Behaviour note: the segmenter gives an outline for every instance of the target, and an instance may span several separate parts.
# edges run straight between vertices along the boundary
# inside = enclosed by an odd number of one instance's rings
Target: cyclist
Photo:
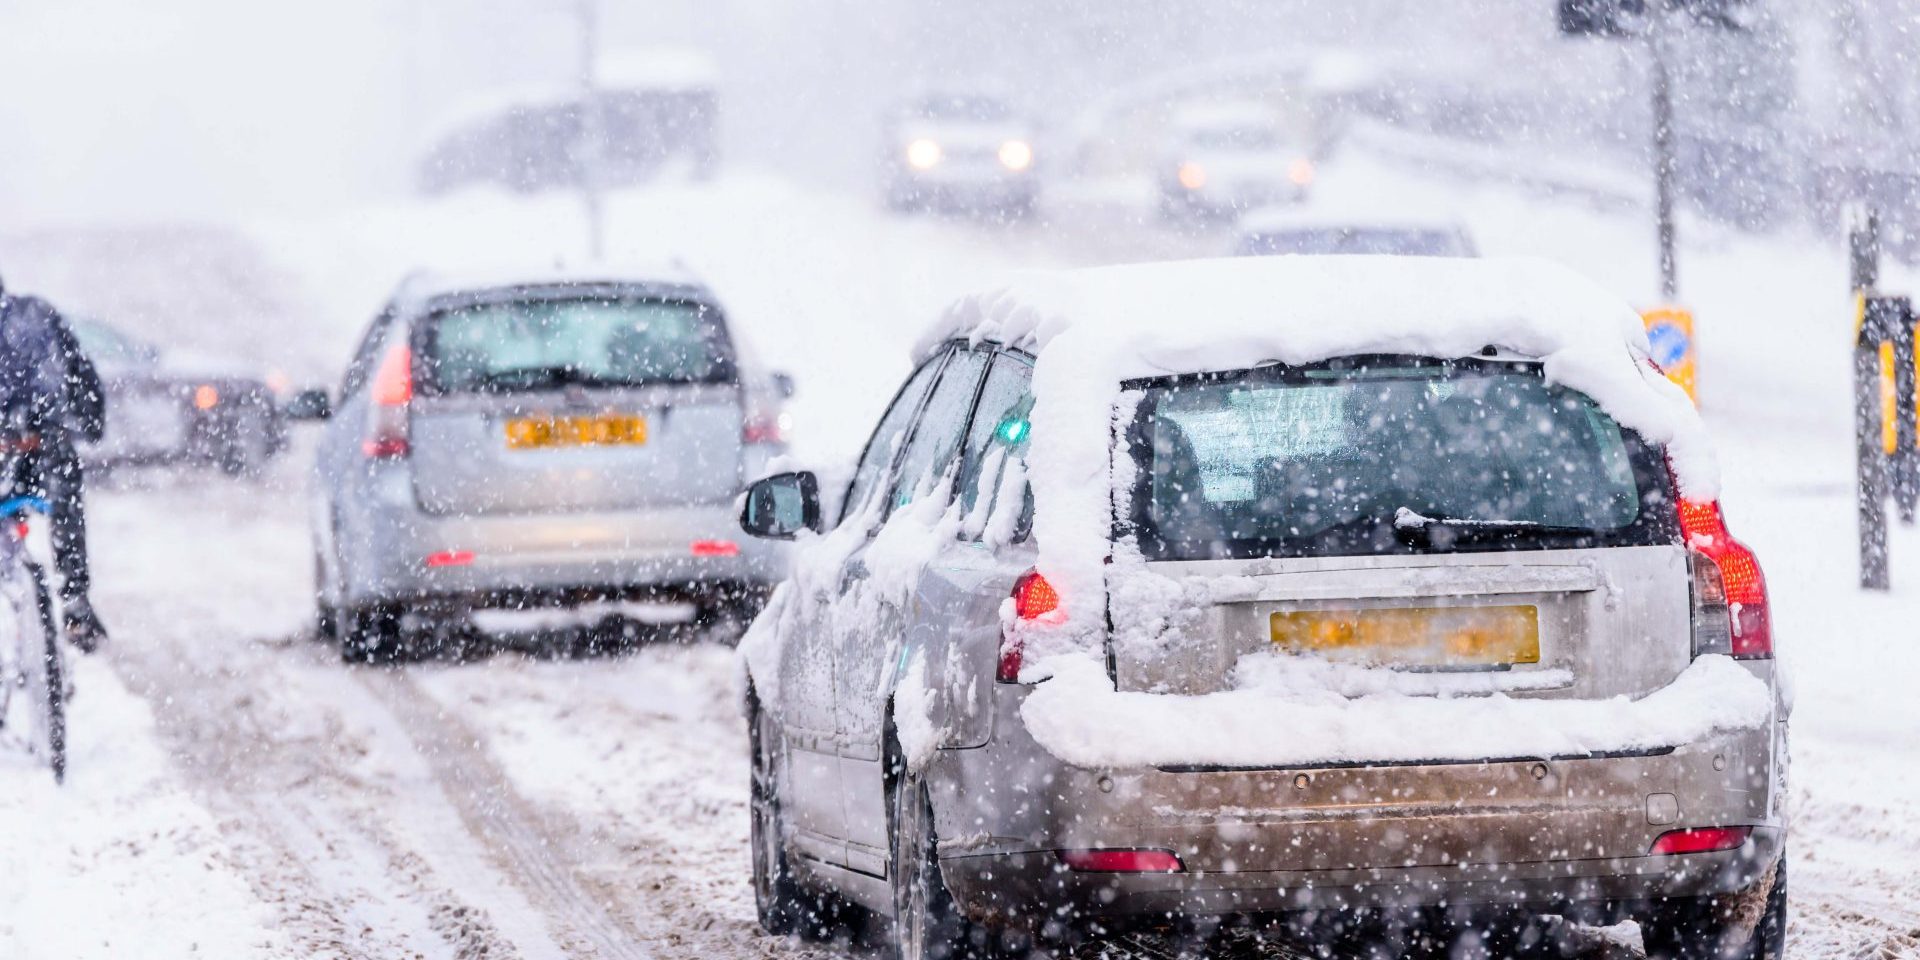
[[[90,604],[91,577],[86,547],[82,470],[75,443],[98,440],[104,431],[104,393],[97,373],[59,312],[43,299],[10,294],[0,282],[0,406],[10,422],[23,423],[38,442],[20,461],[20,476],[11,479],[21,487],[20,492],[43,497],[51,503],[50,532],[55,564],[60,574],[64,626],[68,641],[84,652],[91,652],[107,639],[106,630]]]

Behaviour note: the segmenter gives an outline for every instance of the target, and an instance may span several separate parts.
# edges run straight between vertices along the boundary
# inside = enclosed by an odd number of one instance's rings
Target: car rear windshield
[[[1661,454],[1613,421],[1586,395],[1546,382],[1538,364],[1472,360],[1438,361],[1407,357],[1358,357],[1304,367],[1268,366],[1244,371],[1128,383],[1140,400],[1126,449],[1134,460],[1131,515],[1116,524],[1118,537],[1134,537],[1148,560],[1432,553],[1638,545],[1678,542],[1675,515]]]
[[[1449,231],[1357,228],[1353,229],[1335,229],[1294,230],[1255,234],[1243,239],[1240,253],[1247,255],[1370,255],[1461,256],[1465,253],[1457,236]]]
[[[478,303],[430,315],[423,333],[426,385],[439,392],[518,392],[571,386],[617,387],[667,383],[729,382],[736,377],[734,362],[718,317],[707,306],[689,301],[622,298],[571,298]]]

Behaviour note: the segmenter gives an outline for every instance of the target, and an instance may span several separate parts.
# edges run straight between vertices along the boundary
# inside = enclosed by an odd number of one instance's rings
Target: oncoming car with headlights
[[[1000,98],[976,93],[941,93],[917,98],[896,108],[884,122],[886,199],[891,208],[904,211],[933,209],[1021,216],[1030,213],[1038,197],[1032,125]]]
[[[836,517],[822,517],[818,479],[804,472],[763,478],[743,498],[741,524],[752,535],[797,540],[793,571],[742,643],[752,763],[753,880],[762,923],[773,931],[820,925],[838,897],[890,918],[898,956],[919,960],[963,949],[1197,921],[1416,936],[1528,937],[1541,914],[1600,925],[1635,918],[1653,957],[1779,957],[1786,919],[1786,701],[1779,690],[1767,590],[1755,555],[1728,533],[1709,441],[1688,399],[1652,367],[1636,312],[1583,278],[1544,261],[1273,256],[1030,275],[955,304],[918,350],[919,363],[875,428]]]
[[[1278,112],[1258,101],[1234,101],[1190,105],[1173,117],[1170,136],[1160,159],[1159,181],[1162,214],[1170,218],[1226,218],[1266,205],[1304,202],[1317,175],[1315,163],[1299,137],[1292,135]]]
[[[555,608],[650,622],[750,619],[784,568],[779,546],[738,537],[733,505],[743,486],[783,444],[785,424],[779,401],[747,368],[726,316],[709,288],[676,269],[634,272],[595,269],[470,277],[418,277],[404,284],[364,334],[333,405],[318,448],[312,508],[320,626],[349,661],[388,659],[481,619],[510,620],[517,612]]]

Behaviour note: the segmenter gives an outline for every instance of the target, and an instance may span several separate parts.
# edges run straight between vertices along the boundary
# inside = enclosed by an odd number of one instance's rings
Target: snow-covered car
[[[733,504],[746,483],[784,446],[783,376],[747,374],[724,312],[709,288],[676,268],[417,277],[403,284],[366,332],[349,365],[317,453],[312,511],[320,624],[348,660],[381,659],[410,651],[446,627],[471,625],[475,613],[593,606],[639,621],[750,619],[785,569],[780,546],[738,537]]]
[[[1173,118],[1170,140],[1159,159],[1158,179],[1161,210],[1168,218],[1225,217],[1272,204],[1305,201],[1318,170],[1303,139],[1291,134],[1276,111],[1258,102],[1221,102],[1186,107]]]
[[[1295,255],[1374,255],[1452,257],[1478,257],[1478,250],[1466,228],[1457,222],[1406,217],[1369,219],[1279,208],[1253,211],[1239,218],[1234,253],[1243,256]]]
[[[761,922],[772,931],[817,924],[837,897],[890,917],[901,957],[940,957],[965,940],[1052,938],[1221,916],[1305,923],[1473,925],[1496,943],[1516,911],[1604,924],[1633,917],[1656,957],[1777,956],[1783,932],[1787,707],[1776,674],[1767,591],[1755,555],[1730,536],[1717,501],[1717,467],[1697,411],[1651,364],[1637,313],[1587,280],[1547,261],[1359,257],[1236,258],[1036,274],[956,303],[919,349],[918,365],[874,430],[837,517],[823,517],[812,474],[773,475],[748,489],[740,521],[749,534],[797,540],[793,573],[742,642],[751,737],[753,878]]]
[[[936,209],[1023,215],[1030,212],[1038,197],[1033,124],[1000,98],[978,93],[939,93],[913,99],[892,111],[883,122],[883,175],[888,206],[898,211]]]
[[[265,377],[238,362],[179,350],[168,350],[125,333],[98,319],[81,317],[70,321],[75,337],[100,374],[105,399],[106,429],[99,442],[80,445],[83,462],[98,470],[137,465],[215,466],[233,476],[256,472],[287,448],[284,416]]]

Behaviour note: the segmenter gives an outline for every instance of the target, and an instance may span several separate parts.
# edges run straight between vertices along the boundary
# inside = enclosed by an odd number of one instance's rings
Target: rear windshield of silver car
[[[1267,365],[1248,370],[1132,381],[1125,386],[1138,405],[1119,456],[1132,458],[1129,506],[1116,519],[1116,539],[1134,541],[1148,560],[1375,555],[1581,548],[1677,543],[1677,518],[1662,452],[1610,418],[1590,397],[1547,381],[1538,364],[1476,359],[1445,361],[1399,356],[1368,356],[1305,366]]]
[[[658,384],[733,382],[737,377],[733,355],[717,312],[700,302],[633,297],[574,297],[478,302],[437,312],[425,318],[419,334],[425,387],[435,393],[511,393],[569,387],[622,387]]]

